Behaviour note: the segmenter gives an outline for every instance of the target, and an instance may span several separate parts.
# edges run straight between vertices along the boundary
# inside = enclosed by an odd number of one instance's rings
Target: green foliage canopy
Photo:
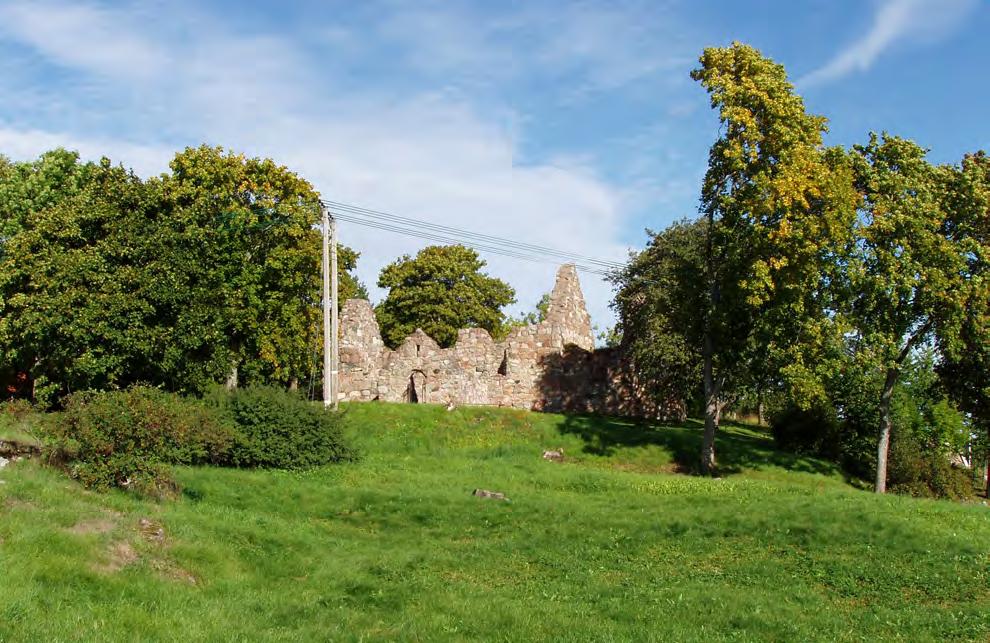
[[[768,358],[779,352],[793,361],[801,357],[790,350],[789,334],[808,332],[805,320],[817,315],[817,308],[807,305],[823,280],[821,258],[841,240],[853,215],[855,202],[847,167],[842,162],[842,155],[822,147],[825,118],[806,113],[802,99],[795,93],[783,67],[747,45],[736,43],[728,47],[706,49],[691,77],[706,88],[722,125],[721,135],[710,148],[709,165],[702,187],[702,211],[708,226],[704,266],[706,296],[701,347],[705,396],[706,429],[701,468],[710,472],[715,466],[714,437],[731,374],[740,371],[758,336],[777,339],[763,344]]]
[[[0,262],[0,376],[22,373],[31,381],[35,398],[42,400],[56,392],[117,386],[129,380],[151,378],[148,358],[161,347],[162,329],[155,309],[156,274],[144,269],[155,254],[147,231],[154,229],[161,212],[159,194],[134,175],[109,163],[80,163],[75,153],[56,149],[32,163],[16,163],[0,176],[0,217],[5,230]]]
[[[484,328],[496,338],[502,337],[506,331],[506,318],[502,309],[515,301],[514,291],[507,283],[480,272],[486,263],[479,258],[477,252],[464,246],[431,246],[423,249],[415,257],[403,256],[383,269],[378,280],[379,287],[388,289],[388,296],[376,307],[376,316],[386,344],[394,348],[419,327],[442,346],[447,347],[454,345],[459,329],[471,327]]]
[[[650,238],[646,248],[633,256],[625,268],[612,277],[618,291],[612,305],[619,317],[618,329],[625,341],[624,346],[634,359],[637,371],[644,375],[644,381],[670,386],[669,391],[685,400],[692,400],[700,395],[702,349],[705,313],[708,305],[706,285],[704,280],[708,225],[704,220],[685,221],[675,223],[659,233],[648,231]]]
[[[967,313],[987,295],[980,278],[975,278],[986,263],[986,250],[977,233],[985,223],[985,202],[982,195],[973,191],[970,177],[959,167],[931,165],[926,159],[926,150],[911,141],[892,136],[871,134],[868,144],[854,147],[853,158],[856,186],[862,196],[854,232],[857,242],[852,248],[847,270],[851,296],[848,316],[855,331],[854,349],[866,367],[871,364],[884,378],[878,394],[879,436],[875,490],[882,493],[886,488],[886,463],[892,426],[891,401],[903,366],[914,350],[934,338],[951,354],[958,350]]]
[[[169,173],[145,181],[104,158],[100,163],[81,162],[75,153],[57,149],[32,162],[12,163],[0,158],[0,380],[9,394],[30,396],[43,404],[71,391],[123,387],[136,382],[153,383],[174,390],[199,391],[238,368],[249,381],[286,383],[312,374],[320,327],[320,245],[318,196],[307,182],[269,160],[251,159],[209,146],[177,153]],[[341,247],[341,297],[365,295],[352,273],[358,254]]]

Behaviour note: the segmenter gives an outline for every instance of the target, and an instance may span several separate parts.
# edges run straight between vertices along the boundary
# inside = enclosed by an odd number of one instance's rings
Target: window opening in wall
[[[504,351],[503,359],[498,369],[498,374],[503,376],[507,375],[508,359],[507,355],[507,351],[508,350]]]

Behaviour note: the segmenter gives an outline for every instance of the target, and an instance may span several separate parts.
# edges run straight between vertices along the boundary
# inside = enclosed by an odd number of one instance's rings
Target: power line
[[[521,242],[484,235],[449,227],[414,223],[397,222],[393,220],[358,215],[349,220],[362,224],[366,223],[385,224],[418,234],[432,234],[461,243],[469,243],[486,250],[506,250],[531,256],[550,258],[557,264],[563,261],[578,263],[590,269],[608,271],[622,269],[621,263],[596,259],[575,253],[556,250]],[[343,212],[354,214],[349,209]]]
[[[547,264],[560,265],[561,259],[520,253],[507,249],[488,246],[453,237],[436,235],[405,228],[385,225],[338,215],[339,220],[364,226],[446,244],[457,244],[472,248],[480,251],[512,258]],[[609,276],[609,272],[580,264],[574,263],[575,267],[581,271],[602,276]]]
[[[339,220],[367,227],[415,237],[431,241],[448,244],[459,244],[481,251],[517,259],[543,263],[560,264],[560,259],[536,254],[530,254],[506,248],[502,248],[474,242],[449,235],[441,235],[376,221],[363,220],[346,215],[335,214]],[[591,266],[574,263],[575,267],[584,272],[606,277],[610,275],[608,271]]]
[[[499,253],[504,250],[527,256],[522,258],[536,260],[535,257],[552,258],[556,264],[563,260],[577,263],[587,272],[595,272],[603,274],[624,268],[624,264],[613,261],[599,259],[543,246],[447,226],[335,201],[323,201],[322,203],[333,210],[340,218],[360,225],[381,226],[393,226],[391,231],[427,238],[423,235],[430,234],[443,238],[439,240],[464,244],[491,252]],[[345,218],[348,214],[353,216]]]
[[[381,219],[406,225],[414,225],[427,228],[432,230],[465,237],[470,237],[483,241],[551,255],[574,259],[611,268],[616,267],[622,267],[621,263],[612,261],[596,259],[575,253],[546,247],[510,239],[489,235],[392,214],[339,202],[326,201],[325,204],[335,209],[345,210],[355,214],[376,219]]]

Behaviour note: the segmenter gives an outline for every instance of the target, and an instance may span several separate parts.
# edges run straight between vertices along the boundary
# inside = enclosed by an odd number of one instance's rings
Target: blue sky
[[[105,154],[145,175],[161,172],[176,149],[205,142],[273,158],[302,174],[329,198],[604,258],[617,259],[644,243],[644,227],[658,229],[695,211],[708,148],[719,130],[704,93],[687,77],[702,49],[740,39],[785,65],[811,110],[830,118],[829,143],[847,145],[864,140],[870,130],[887,130],[919,141],[938,162],[955,162],[967,151],[990,148],[987,34],[990,30],[990,6],[983,0],[624,1],[598,2],[529,1],[361,2],[0,2],[0,154],[23,160],[55,146],[72,147],[91,159]],[[418,241],[344,225],[343,240],[362,253],[361,276],[371,286],[383,264],[422,245]],[[488,256],[490,270],[516,287],[520,308],[529,309],[552,284],[552,267]],[[591,314],[600,325],[611,323],[609,286],[587,275],[583,280]]]

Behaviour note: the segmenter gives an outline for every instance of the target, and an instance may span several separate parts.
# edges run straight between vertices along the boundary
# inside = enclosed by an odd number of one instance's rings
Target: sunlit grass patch
[[[990,512],[983,506],[876,496],[855,489],[828,463],[781,454],[758,428],[729,426],[718,439],[724,477],[716,480],[673,471],[690,471],[701,429],[694,422],[672,428],[631,421],[538,414],[510,410],[368,404],[347,406],[347,437],[360,454],[358,461],[298,472],[185,467],[175,471],[183,492],[178,501],[146,502],[122,492],[88,493],[56,472],[22,461],[0,472],[0,640],[199,640],[586,640],[985,640],[990,633]],[[473,497],[475,487],[505,492],[509,503]],[[543,449],[564,447],[564,462],[542,460]],[[133,550],[113,569],[111,563],[120,542]],[[147,538],[161,526],[162,542]]]

